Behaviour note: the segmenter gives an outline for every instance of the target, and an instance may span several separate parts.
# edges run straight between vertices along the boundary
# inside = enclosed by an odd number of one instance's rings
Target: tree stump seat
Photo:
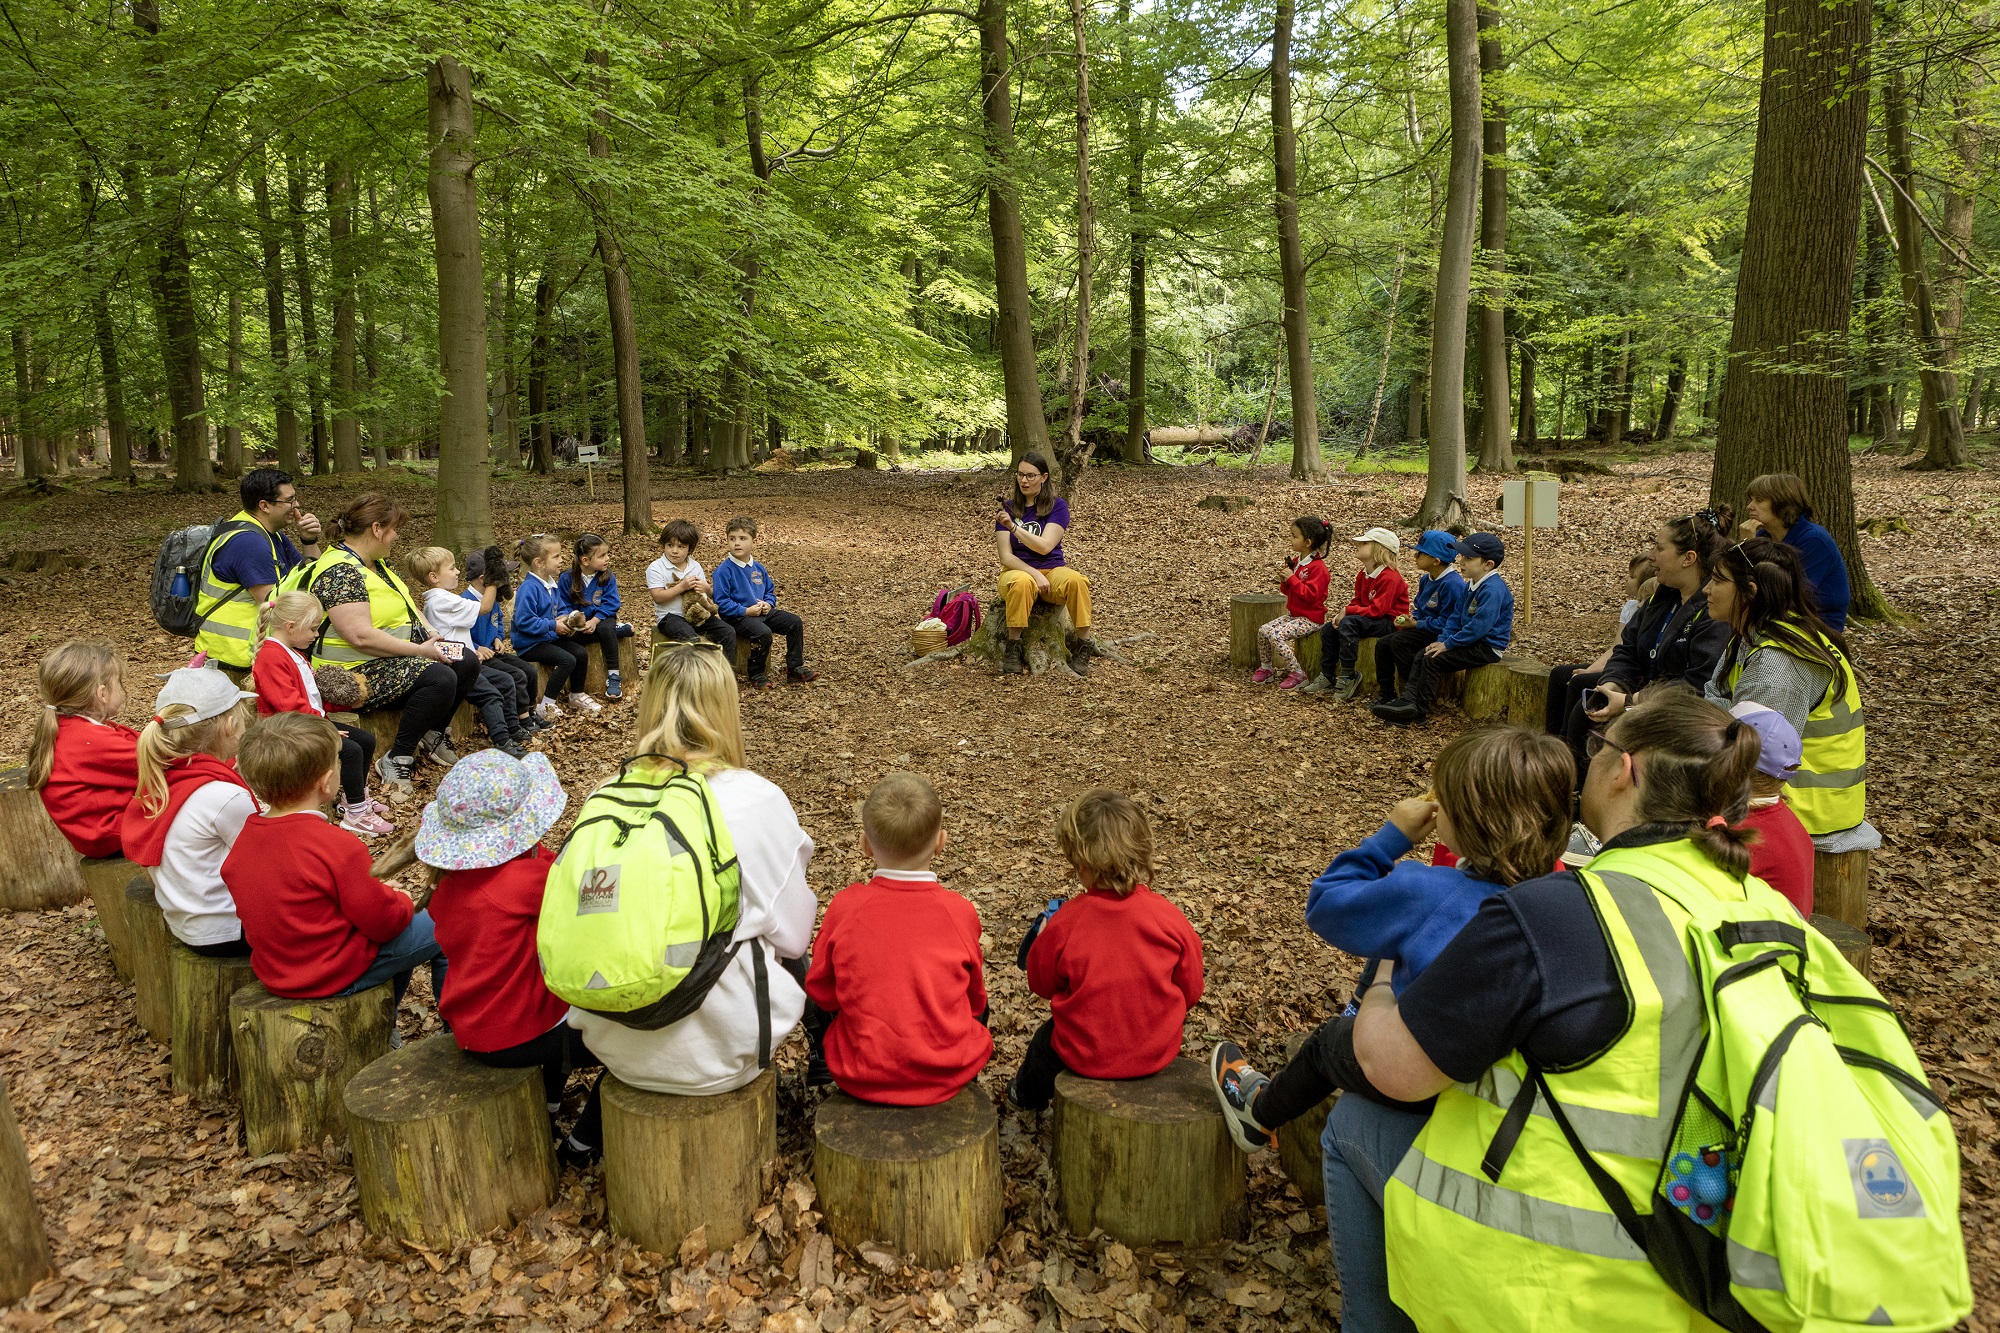
[[[149,875],[142,873],[132,878],[125,887],[125,921],[132,971],[135,1017],[151,1039],[164,1044],[172,1042],[172,991],[168,949],[171,937]]]
[[[583,693],[601,693],[607,681],[608,674],[601,645],[593,639],[587,644],[588,660]],[[619,640],[619,669],[621,673],[621,685],[628,688],[634,686],[639,680],[636,626],[634,634]],[[553,674],[553,667],[532,663],[538,671],[541,688],[546,690],[547,682]]]
[[[64,908],[82,900],[88,890],[78,867],[79,857],[48,814],[38,791],[29,786],[26,768],[0,770],[0,911],[37,911]]]
[[[1256,668],[1259,660],[1258,638],[1262,626],[1286,614],[1287,599],[1280,593],[1246,593],[1233,596],[1230,603],[1230,636],[1229,661],[1232,666],[1247,669]],[[1316,631],[1294,642],[1294,651],[1308,679],[1323,670],[1320,632]],[[1338,616],[1330,605],[1328,612],[1330,619],[1337,621]]]
[[[326,1137],[347,1138],[341,1098],[347,1083],[366,1066],[389,1052],[395,1016],[392,985],[387,982],[352,996],[305,1000],[273,996],[259,982],[240,986],[228,999],[228,1017],[248,1150],[252,1158],[320,1144]]]
[[[117,973],[121,980],[129,981],[132,977],[131,949],[126,909],[125,889],[135,876],[146,879],[150,886],[150,873],[123,857],[82,858],[79,867]]]
[[[777,1157],[776,1070],[767,1068],[745,1088],[710,1096],[675,1096],[637,1089],[606,1072],[602,1089],[606,1204],[611,1231],[659,1254],[672,1255],[684,1237],[702,1226],[711,1247],[731,1245],[750,1231],[752,1216],[763,1203],[765,1165]]]
[[[0,1076],[0,1306],[7,1306],[25,1296],[52,1269],[50,1250],[34,1197],[33,1178],[25,1146],[7,1091],[4,1076]]]
[[[1809,919],[1812,926],[1840,951],[1849,963],[1865,976],[1869,976],[1872,950],[1872,938],[1865,929],[1858,928],[1837,918],[1815,912]]]
[[[833,1239],[851,1248],[872,1240],[929,1268],[942,1268],[980,1258],[997,1239],[1004,1221],[997,1109],[975,1081],[943,1104],[927,1107],[896,1107],[866,1103],[839,1093],[819,1105],[814,1124],[814,1184]]]
[[[1817,913],[1845,923],[1865,932],[1868,922],[1868,878],[1871,854],[1868,849],[1840,853],[1814,852],[1814,904]]]
[[[233,1094],[237,1083],[231,1031],[230,999],[236,991],[255,981],[248,956],[212,958],[195,953],[176,939],[168,944],[171,999],[171,1065],[174,1090],[200,1100],[218,1099]]]
[[[651,635],[649,663],[658,660],[660,654],[678,647],[677,642],[660,633],[656,626]],[[736,644],[733,665],[738,677],[747,677],[750,646],[746,640],[739,638]],[[624,667],[626,681],[632,679],[631,671],[635,668]],[[774,635],[774,648],[776,643]]]
[[[349,1081],[342,1093],[364,1225],[373,1234],[439,1247],[474,1238],[536,1212],[554,1200],[557,1176],[552,1135],[539,1068],[497,1069],[464,1056],[449,1035],[440,1033],[377,1058]]]
[[[329,719],[342,725],[371,732],[376,740],[375,756],[379,758],[390,753],[402,723],[403,708],[396,706],[359,712],[330,712]],[[455,748],[486,737],[484,725],[477,712],[469,702],[460,704],[454,712],[449,725],[449,735]],[[371,768],[368,779],[372,783],[375,779]]]
[[[1088,1236],[1096,1228],[1127,1244],[1204,1244],[1248,1234],[1246,1158],[1230,1138],[1205,1065],[1179,1057],[1158,1074],[1137,1080],[1099,1081],[1064,1073],[1056,1079],[1053,1153],[1063,1224],[1076,1236]]]
[[[1278,1159],[1281,1170],[1309,1206],[1324,1204],[1324,1175],[1321,1133],[1340,1093],[1338,1089],[1307,1113],[1293,1120],[1278,1130]],[[1292,1060],[1310,1034],[1294,1033],[1287,1038],[1285,1048],[1287,1062]]]
[[[1531,655],[1502,655],[1499,662],[1458,674],[1461,680],[1460,707],[1466,717],[1477,720],[1498,720],[1539,730],[1544,726],[1550,668]]]

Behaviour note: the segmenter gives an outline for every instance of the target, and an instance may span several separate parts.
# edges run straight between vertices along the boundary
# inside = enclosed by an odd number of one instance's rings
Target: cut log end
[[[347,1136],[340,1100],[347,1083],[371,1062],[389,1052],[394,1019],[393,988],[388,982],[356,995],[319,1000],[294,1000],[271,995],[261,984],[241,986],[229,999],[230,1028],[248,1149],[252,1157],[320,1144],[327,1136],[340,1140]]]
[[[79,857],[49,816],[38,791],[28,785],[26,769],[17,768],[0,771],[0,911],[31,911],[59,909],[83,900],[88,890],[79,868]]]
[[[1229,1138],[1205,1065],[1179,1058],[1160,1073],[1145,1079],[1110,1082],[1062,1075],[1056,1080],[1055,1155],[1063,1223],[1076,1235],[1088,1235],[1095,1227],[1128,1244],[1205,1243],[1247,1235],[1246,1159]]]
[[[671,1255],[686,1235],[702,1227],[711,1246],[732,1244],[749,1232],[752,1217],[763,1201],[764,1166],[777,1156],[775,1069],[767,1069],[744,1088],[712,1096],[675,1096],[639,1090],[606,1073],[602,1090],[607,1211],[612,1230],[659,1254]]]
[[[995,1242],[1004,1223],[997,1113],[989,1097],[974,1082],[942,1105],[915,1108],[874,1105],[838,1093],[820,1106],[815,1119],[814,1181],[834,1238],[851,1247],[873,1240],[930,1267],[945,1267],[980,1257]]]
[[[1867,931],[1830,916],[1815,912],[1810,919],[1811,925],[1832,944],[1852,966],[1864,976],[1869,976],[1872,953],[1872,938]]]
[[[172,994],[168,950],[171,937],[149,876],[140,873],[125,885],[125,916],[133,976],[135,1017],[152,1040],[168,1044],[172,1037]]]
[[[51,1269],[50,1251],[33,1193],[33,1179],[23,1140],[9,1099],[4,1077],[0,1077],[0,1307],[24,1297]]]

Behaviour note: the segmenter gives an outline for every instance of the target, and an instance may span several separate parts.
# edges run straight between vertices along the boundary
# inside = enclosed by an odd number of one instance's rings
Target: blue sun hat
[[[568,798],[546,756],[536,751],[517,761],[498,749],[487,749],[458,760],[440,783],[436,798],[425,807],[415,845],[416,856],[425,864],[444,870],[463,870],[498,866],[531,849],[562,815]]]

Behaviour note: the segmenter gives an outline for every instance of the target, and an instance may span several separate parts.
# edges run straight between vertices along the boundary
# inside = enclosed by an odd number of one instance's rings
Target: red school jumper
[[[252,679],[260,718],[286,712],[302,712],[325,717],[325,711],[308,691],[305,682],[310,667],[305,658],[287,645],[273,638],[266,638],[253,660]]]
[[[1814,846],[1809,834],[1791,808],[1781,800],[1767,806],[1753,807],[1738,827],[1757,830],[1760,837],[1751,847],[1750,873],[1761,879],[1795,906],[1803,917],[1812,915],[1814,900]]]
[[[336,828],[317,812],[302,812],[274,818],[259,814],[248,818],[221,870],[241,921],[255,976],[274,995],[289,998],[325,998],[351,985],[373,963],[381,947],[405,930],[415,913],[411,898],[372,877],[368,849],[357,836]]]
[[[1297,564],[1283,581],[1280,587],[1287,597],[1287,615],[1323,624],[1326,617],[1326,600],[1330,585],[1330,573],[1323,559],[1310,556]]]
[[[824,1041],[826,1063],[841,1091],[862,1100],[890,1105],[927,1106],[949,1101],[986,1066],[994,1050],[990,1032],[979,1019],[987,1010],[978,914],[970,901],[943,888],[929,872],[880,872],[866,883],[852,885],[833,897],[814,943],[805,988],[808,998],[833,1017]]]
[[[59,716],[50,777],[39,795],[51,819],[82,857],[107,858],[123,855],[119,828],[126,806],[133,801],[137,786],[136,731],[116,723],[98,721],[75,713]]]
[[[1382,618],[1391,618],[1409,614],[1410,596],[1406,581],[1395,565],[1388,564],[1371,576],[1364,569],[1356,573],[1353,598],[1345,609],[1344,614]]]
[[[483,1053],[503,1051],[542,1036],[562,1022],[569,1006],[546,990],[537,953],[537,929],[545,884],[555,856],[540,844],[499,866],[445,872],[429,902],[437,943],[451,964],[451,979],[437,1005],[461,1050]]]
[[[1131,1079],[1158,1073],[1180,1054],[1187,1011],[1203,994],[1202,947],[1195,930],[1176,906],[1143,884],[1125,896],[1094,888],[1064,902],[1041,930],[1027,957],[1027,981],[1034,994],[1050,999],[1053,1018],[1052,1047],[1074,1073],[1095,1079]]]

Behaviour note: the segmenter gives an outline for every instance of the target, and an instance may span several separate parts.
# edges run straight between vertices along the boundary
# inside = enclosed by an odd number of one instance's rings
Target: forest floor
[[[1209,990],[1186,1024],[1186,1055],[1230,1035],[1267,1069],[1280,1062],[1284,1035],[1319,1023],[1351,986],[1358,962],[1318,944],[1301,923],[1304,887],[1329,859],[1373,830],[1393,801],[1422,789],[1430,756],[1465,723],[1449,708],[1430,724],[1389,730],[1361,709],[1281,697],[1225,663],[1229,595],[1275,586],[1290,519],[1318,512],[1343,535],[1413,514],[1423,478],[1385,472],[1302,486],[1277,473],[1188,468],[1093,472],[1078,499],[1069,558],[1091,577],[1100,636],[1151,634],[1085,680],[999,677],[970,661],[906,669],[909,630],[942,584],[993,584],[990,517],[1005,474],[840,472],[716,479],[661,475],[655,516],[694,518],[712,564],[728,516],[752,512],[785,602],[804,613],[819,683],[745,698],[751,765],[784,787],[819,847],[810,878],[822,900],[866,873],[852,811],[877,776],[899,766],[928,774],[943,794],[951,844],[938,869],[982,913],[997,1053],[981,1084],[998,1094],[1044,1013],[1012,963],[1017,939],[1043,901],[1067,889],[1050,831],[1057,803],[1083,786],[1111,782],[1140,793],[1156,824],[1159,889],[1182,907],[1205,939]],[[0,1328],[125,1330],[267,1326],[340,1333],[384,1323],[536,1330],[606,1328],[1128,1330],[1331,1328],[1337,1317],[1323,1213],[1305,1207],[1266,1153],[1251,1164],[1252,1237],[1214,1249],[1141,1251],[1064,1236],[1050,1208],[1046,1122],[1003,1114],[1008,1229],[988,1262],[942,1273],[908,1270],[881,1252],[832,1254],[812,1203],[809,1108],[797,1038],[780,1052],[780,1150],[759,1233],[711,1256],[698,1239],[663,1259],[607,1236],[600,1176],[565,1171],[556,1205],[479,1244],[433,1253],[364,1236],[350,1170],[340,1149],[248,1159],[233,1109],[173,1095],[165,1050],[143,1038],[87,903],[63,912],[0,919],[0,1061],[28,1146],[59,1273],[0,1319]],[[1853,631],[1871,719],[1871,816],[1886,838],[1873,875],[1874,968],[1950,1105],[1964,1154],[1964,1224],[1980,1306],[1968,1328],[2000,1330],[1999,915],[1995,909],[2000,671],[1993,627],[2000,590],[2000,474],[1906,474],[1886,459],[1858,462],[1859,514],[1907,518],[1910,533],[1863,538],[1871,574],[1908,621]],[[233,510],[221,500],[87,482],[49,499],[0,501],[0,550],[68,549],[82,568],[0,576],[0,763],[19,763],[32,725],[36,659],[68,636],[108,636],[132,659],[132,722],[189,646],[154,630],[145,606],[152,552],[166,530]],[[1517,623],[1517,647],[1550,662],[1589,660],[1614,631],[1627,556],[1644,548],[1652,522],[1704,503],[1707,456],[1657,454],[1563,489],[1561,528],[1538,535],[1534,624]],[[616,498],[601,484],[595,506],[567,476],[501,482],[493,501],[507,536],[618,527]],[[598,720],[567,719],[547,746],[576,804],[623,756],[637,689]],[[426,536],[436,499],[427,482],[398,474],[390,486],[419,517],[402,534],[405,549]],[[641,600],[650,541],[613,541],[627,603]],[[344,498],[330,483],[307,480],[306,506],[329,517]],[[402,1015],[406,1034],[435,1028],[418,984]],[[1496,519],[1498,479],[1472,481],[1477,519]],[[1255,497],[1233,516],[1194,507],[1217,490]],[[1336,553],[1337,591],[1352,574]]]

